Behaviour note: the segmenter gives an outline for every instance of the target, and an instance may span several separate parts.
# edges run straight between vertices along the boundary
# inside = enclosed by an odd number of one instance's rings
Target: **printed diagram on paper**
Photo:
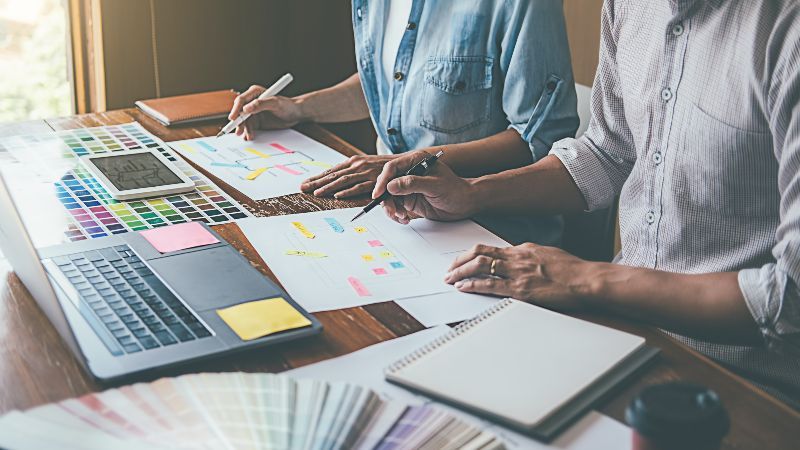
[[[311,312],[349,307],[453,290],[443,280],[449,260],[430,248],[426,241],[413,229],[393,222],[377,211],[353,223],[349,222],[359,209],[343,209],[285,216],[242,220],[239,224],[245,234],[295,300]]]
[[[344,156],[320,143],[292,130],[261,131],[253,141],[244,141],[241,137],[231,134],[216,138],[202,138],[176,142],[171,144],[175,150],[221,179],[244,194],[254,199],[263,199],[300,192],[299,187],[302,181],[327,169],[345,160]]]

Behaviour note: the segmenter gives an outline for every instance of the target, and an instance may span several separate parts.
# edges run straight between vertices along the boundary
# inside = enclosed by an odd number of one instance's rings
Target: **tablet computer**
[[[188,192],[195,189],[194,182],[184,173],[157,151],[147,149],[143,150],[131,150],[82,156],[81,160],[115,200],[129,200]]]

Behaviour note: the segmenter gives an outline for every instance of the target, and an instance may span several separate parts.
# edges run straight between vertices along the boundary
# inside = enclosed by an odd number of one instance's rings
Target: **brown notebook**
[[[233,90],[222,90],[218,91],[138,101],[134,104],[145,113],[167,126],[224,118],[229,114],[234,100],[237,95]]]

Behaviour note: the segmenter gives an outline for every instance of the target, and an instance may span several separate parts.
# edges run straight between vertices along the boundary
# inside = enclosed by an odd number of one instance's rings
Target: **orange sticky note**
[[[222,309],[216,311],[220,318],[244,341],[248,341],[283,331],[310,326],[311,322],[281,297],[249,302]]]
[[[157,228],[140,232],[141,235],[158,251],[162,253],[172,252],[207,245],[215,244],[220,241],[198,222],[191,222],[180,224]]]

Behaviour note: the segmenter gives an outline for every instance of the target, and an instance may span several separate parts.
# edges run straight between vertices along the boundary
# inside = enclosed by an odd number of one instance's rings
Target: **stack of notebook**
[[[431,405],[412,406],[400,401],[384,399],[370,389],[347,383],[332,383],[268,374],[229,373],[225,374],[196,374],[131,385],[35,408],[24,413],[14,412],[0,418],[0,448],[11,449],[132,449],[141,448],[226,449],[428,449],[457,448],[490,449],[503,448],[503,444],[494,436]]]

